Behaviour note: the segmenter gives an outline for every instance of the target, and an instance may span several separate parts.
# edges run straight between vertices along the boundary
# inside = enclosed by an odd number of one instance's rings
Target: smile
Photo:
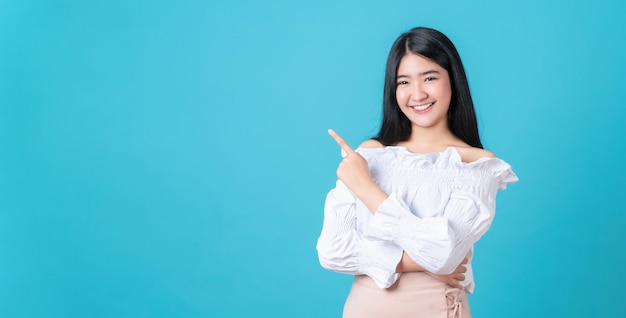
[[[410,106],[412,108],[418,111],[421,111],[426,109],[430,107],[435,103],[433,102],[431,103],[430,103],[422,105]]]

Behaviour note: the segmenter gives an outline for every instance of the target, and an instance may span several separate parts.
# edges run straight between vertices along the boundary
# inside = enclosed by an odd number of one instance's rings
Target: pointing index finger
[[[341,136],[338,135],[333,129],[329,129],[328,132],[329,134],[337,143],[346,153],[347,154],[354,153],[354,151]]]

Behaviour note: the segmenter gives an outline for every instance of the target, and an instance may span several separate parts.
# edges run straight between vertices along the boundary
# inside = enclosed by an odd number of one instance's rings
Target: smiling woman
[[[328,270],[355,275],[353,285],[344,307],[343,317],[471,317],[466,294],[474,291],[472,260],[474,245],[489,228],[494,217],[496,193],[518,180],[510,166],[482,147],[478,133],[476,118],[464,70],[455,47],[445,35],[433,29],[415,28],[400,36],[393,45],[388,58],[384,93],[383,122],[378,136],[365,142],[355,151],[333,130],[328,131],[346,154],[337,171],[337,186],[327,194],[323,227],[317,246],[320,263]]]

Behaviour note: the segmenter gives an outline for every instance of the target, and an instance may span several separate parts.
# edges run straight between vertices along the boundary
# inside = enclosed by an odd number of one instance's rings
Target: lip
[[[409,108],[415,113],[419,114],[427,112],[434,106],[436,102],[434,101],[432,102],[423,104],[415,105],[408,105]],[[417,109],[414,107],[421,107],[425,106],[428,105],[426,108],[422,109]]]

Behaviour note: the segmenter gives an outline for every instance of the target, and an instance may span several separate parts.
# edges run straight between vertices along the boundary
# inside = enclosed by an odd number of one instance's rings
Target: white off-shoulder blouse
[[[401,274],[394,272],[404,251],[418,264],[430,273],[443,274],[452,273],[464,258],[468,258],[466,278],[461,284],[470,294],[474,289],[474,281],[471,264],[474,243],[488,230],[494,217],[496,193],[518,180],[510,165],[498,158],[483,158],[470,163],[464,163],[455,147],[450,147],[444,152],[421,154],[410,153],[405,147],[390,146],[383,148],[360,148],[355,150],[367,160],[373,181],[389,196],[374,214],[340,181],[328,194],[325,203],[323,228],[317,243],[317,250],[321,265],[328,270],[355,275],[369,275],[380,288],[388,288],[400,278]]]

